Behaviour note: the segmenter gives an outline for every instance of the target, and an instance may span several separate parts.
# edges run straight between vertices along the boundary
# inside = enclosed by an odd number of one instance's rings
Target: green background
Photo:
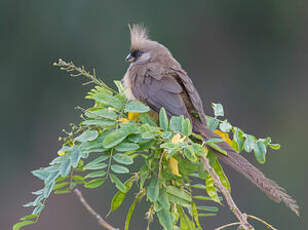
[[[271,201],[254,186],[241,176],[226,167],[232,186],[234,199],[243,211],[265,219],[279,229],[307,229],[308,205],[307,161],[308,95],[307,87],[308,81],[308,50],[307,43],[308,1],[266,1],[210,0],[202,1],[150,1],[56,0],[52,1],[34,0],[0,0],[0,92],[1,114],[0,151],[1,155],[0,170],[0,229],[7,229],[21,217],[31,211],[21,207],[32,199],[30,192],[40,188],[40,182],[31,175],[29,171],[46,165],[54,157],[61,144],[57,139],[63,128],[69,128],[69,122],[78,122],[80,112],[73,109],[77,105],[85,107],[91,103],[83,98],[90,86],[81,86],[82,80],[69,79],[66,74],[53,67],[52,63],[59,58],[71,60],[90,69],[95,67],[99,76],[110,84],[115,79],[121,79],[129,65],[123,61],[129,50],[128,23],[144,23],[149,29],[152,38],[166,45],[192,78],[202,97],[206,110],[210,112],[210,102],[220,102],[224,105],[226,117],[234,124],[257,136],[273,136],[273,141],[283,144],[279,152],[269,151],[266,165],[258,165],[269,177],[275,180],[296,198],[301,208],[301,218],[297,217],[288,209]],[[26,228],[47,230],[60,229],[100,229],[95,219],[86,212],[74,195],[58,195],[50,198],[38,224]],[[108,211],[114,188],[108,184],[93,191],[83,191],[91,204],[104,216]],[[225,205],[217,217],[203,218],[201,224],[210,229],[236,220]],[[132,229],[145,229],[144,215],[146,203],[138,204],[131,223]],[[107,219],[122,230],[129,203],[126,201],[122,207]],[[253,163],[258,164],[252,155],[245,154]],[[262,225],[256,224],[257,229],[266,229]],[[158,229],[155,222],[152,229]],[[128,200],[133,200],[133,192]]]

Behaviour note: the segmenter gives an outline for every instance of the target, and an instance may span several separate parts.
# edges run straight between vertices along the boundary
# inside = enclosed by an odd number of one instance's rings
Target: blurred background
[[[308,108],[308,60],[307,1],[262,0],[258,1],[219,1],[215,0],[189,1],[184,0],[170,1],[154,1],[58,0],[48,1],[34,0],[28,1],[0,0],[0,91],[1,113],[0,154],[0,229],[8,229],[29,211],[21,206],[33,199],[31,192],[41,187],[40,181],[33,177],[29,171],[46,165],[54,158],[61,144],[57,139],[63,128],[69,128],[69,122],[78,123],[80,112],[73,109],[77,105],[87,107],[91,102],[83,99],[90,86],[82,86],[83,79],[71,79],[51,64],[59,58],[84,66],[90,70],[95,67],[98,75],[110,85],[114,79],[121,79],[129,65],[123,61],[129,51],[129,38],[128,23],[143,23],[149,28],[151,37],[167,46],[192,78],[202,97],[206,110],[210,113],[210,102],[219,102],[224,105],[226,117],[234,124],[257,136],[271,136],[274,142],[281,143],[282,149],[276,152],[269,151],[266,165],[258,165],[253,156],[246,154],[247,158],[294,196],[301,207],[300,219],[283,205],[274,203],[243,177],[226,168],[232,185],[234,199],[242,210],[266,220],[279,229],[308,229],[308,193],[307,172],[308,152],[307,148]],[[51,196],[38,224],[25,228],[50,230],[57,229],[101,229],[94,218],[86,212],[74,195]],[[114,186],[105,185],[93,191],[83,191],[89,202],[103,217],[108,211],[114,190]],[[235,221],[234,215],[224,205],[217,216],[202,219],[202,225],[209,229]],[[123,230],[125,216],[134,194],[119,209],[106,220]],[[137,205],[131,224],[133,230],[146,229],[144,215],[146,202]],[[257,230],[266,228],[256,223]],[[155,223],[151,229],[159,229]]]

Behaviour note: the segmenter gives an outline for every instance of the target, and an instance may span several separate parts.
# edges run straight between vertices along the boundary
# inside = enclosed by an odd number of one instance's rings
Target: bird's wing
[[[132,85],[132,91],[135,97],[145,102],[153,111],[159,112],[160,108],[163,107],[165,108],[169,116],[178,116],[183,115],[189,118],[190,116],[188,112],[184,101],[180,94],[183,93],[183,86],[171,75],[166,71],[154,72],[150,69],[145,72],[143,76],[137,74]]]
[[[171,68],[176,74],[177,77],[180,82],[182,82],[185,91],[189,98],[189,99],[194,111],[190,111],[196,113],[197,113],[202,124],[202,125],[206,126],[206,122],[205,115],[203,107],[203,104],[201,99],[196,88],[194,86],[193,82],[184,70],[180,68]]]

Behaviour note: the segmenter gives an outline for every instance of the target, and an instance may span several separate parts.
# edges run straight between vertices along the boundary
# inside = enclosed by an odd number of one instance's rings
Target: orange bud
[[[129,120],[138,119],[139,115],[139,113],[128,112],[128,118]]]
[[[218,135],[224,140],[225,140],[226,144],[227,142],[232,148],[232,143],[233,143],[231,139],[229,137],[228,133],[225,133],[217,129],[213,131]]]

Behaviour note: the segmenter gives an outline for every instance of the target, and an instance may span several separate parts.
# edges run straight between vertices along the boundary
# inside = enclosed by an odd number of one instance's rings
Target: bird
[[[125,95],[128,100],[136,100],[144,103],[151,108],[151,113],[157,115],[162,107],[165,109],[168,117],[182,115],[191,121],[194,133],[200,134],[205,141],[214,138],[220,138],[220,136],[207,127],[206,118],[201,98],[191,79],[179,63],[173,56],[167,47],[149,38],[147,29],[141,24],[129,25],[130,35],[130,51],[126,59],[130,64],[122,80]],[[258,169],[245,158],[224,141],[216,144],[227,153],[226,155],[214,150],[213,150],[220,161],[234,169],[248,179],[266,194],[269,198],[278,203],[282,202],[299,216],[299,208],[296,202],[291,196],[286,193],[285,189],[281,187],[274,181],[268,178]]]

